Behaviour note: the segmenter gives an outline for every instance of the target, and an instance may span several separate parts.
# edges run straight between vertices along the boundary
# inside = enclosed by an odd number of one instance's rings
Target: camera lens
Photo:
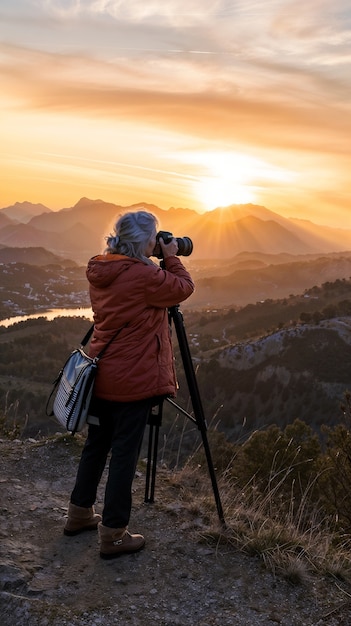
[[[193,249],[193,244],[190,238],[188,237],[183,237],[181,238],[176,238],[178,245],[178,249],[177,256],[188,256],[192,253]]]
[[[178,244],[177,256],[188,256],[192,253],[193,249],[193,243],[189,237],[184,237],[180,238],[176,237],[176,240]],[[153,252],[153,256],[155,256],[160,259],[163,259],[162,250],[159,243],[159,238],[161,237],[166,245],[170,243],[173,238],[173,233],[166,231],[159,231],[156,236],[156,245]]]

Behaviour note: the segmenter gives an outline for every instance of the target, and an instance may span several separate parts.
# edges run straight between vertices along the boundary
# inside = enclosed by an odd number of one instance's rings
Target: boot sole
[[[100,557],[105,560],[111,560],[127,554],[133,554],[141,551],[145,546],[145,544],[141,546],[141,547],[134,550],[124,550],[119,552],[111,553],[106,553],[100,552]]]

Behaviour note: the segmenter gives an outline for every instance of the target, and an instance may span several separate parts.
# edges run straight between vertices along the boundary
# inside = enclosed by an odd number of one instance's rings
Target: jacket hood
[[[124,255],[116,254],[108,254],[104,255],[99,255],[95,256],[89,260],[86,272],[87,279],[92,286],[99,288],[108,286],[122,273],[126,271],[136,263],[140,263],[141,261]]]

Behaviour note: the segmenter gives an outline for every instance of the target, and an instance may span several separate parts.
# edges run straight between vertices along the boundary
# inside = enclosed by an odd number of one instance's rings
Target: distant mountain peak
[[[193,242],[194,248],[192,259],[230,259],[236,254],[246,251],[260,253],[278,254],[283,252],[293,254],[329,253],[350,250],[351,230],[344,231],[316,225],[311,222],[293,220],[285,218],[263,206],[252,204],[234,204],[203,213],[199,213],[188,208],[172,207],[167,210],[149,203],[136,203],[126,206],[100,200],[83,197],[73,206],[56,211],[47,210],[43,205],[33,205],[29,203],[18,203],[7,209],[0,210],[0,244],[8,246],[33,246],[44,245],[57,254],[72,258],[78,262],[84,262],[91,254],[104,248],[106,235],[110,232],[118,216],[128,211],[135,211],[141,206],[155,214],[159,222],[159,227],[172,233],[176,236],[189,236]],[[26,209],[32,212],[34,208],[41,213],[30,218],[15,218],[14,211]]]
[[[11,219],[24,223],[28,223],[33,217],[40,215],[44,213],[49,213],[53,211],[41,203],[35,204],[27,201],[21,202],[16,201],[13,205],[0,209],[0,212],[4,214]]]
[[[263,206],[250,203],[245,204],[233,204],[226,206],[221,206],[206,213],[211,217],[217,217],[222,220],[224,216],[226,220],[236,221],[248,217],[254,217],[263,220],[273,220],[278,221],[281,223],[286,223],[289,221],[278,214]]]
[[[89,205],[96,204],[104,204],[104,201],[100,199],[90,199],[87,197],[83,197],[74,205],[73,209],[74,208],[82,206],[89,204]]]

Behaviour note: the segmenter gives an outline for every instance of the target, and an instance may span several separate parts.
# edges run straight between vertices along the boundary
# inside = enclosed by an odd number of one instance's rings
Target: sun
[[[242,204],[253,203],[255,200],[254,194],[249,187],[221,176],[221,177],[214,176],[212,177],[206,177],[200,180],[195,186],[198,199],[207,211],[220,206],[227,206],[233,204]]]
[[[200,150],[177,153],[177,158],[187,170],[186,181],[191,187],[191,195],[201,206],[203,211],[209,211],[222,207],[238,204],[260,204],[270,189],[276,189],[287,183],[291,183],[296,177],[296,172],[281,166],[282,165],[259,157],[239,152],[204,149]]]
[[[201,166],[201,172],[196,177],[193,183],[193,193],[201,203],[205,210],[211,210],[220,206],[227,206],[233,204],[242,204],[255,202],[255,188],[253,184],[253,177],[257,170],[257,163],[253,158],[248,156],[230,152],[211,152],[205,151],[191,154],[191,161]]]

